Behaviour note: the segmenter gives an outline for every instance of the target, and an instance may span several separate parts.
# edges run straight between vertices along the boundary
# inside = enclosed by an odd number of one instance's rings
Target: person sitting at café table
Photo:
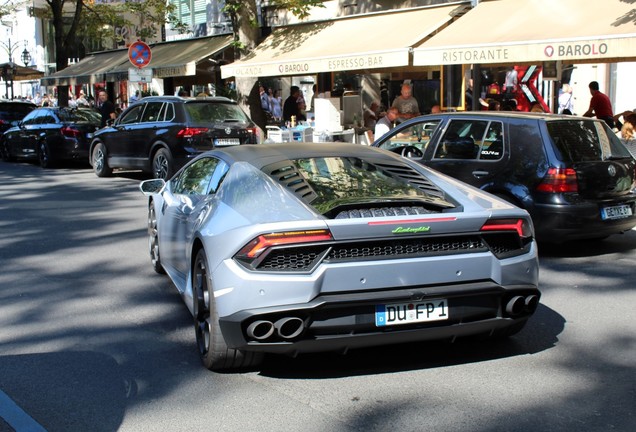
[[[399,113],[397,107],[390,107],[387,112],[385,116],[378,120],[375,126],[374,135],[375,139],[379,139],[385,134],[389,132],[395,125],[395,121],[397,120]]]
[[[393,102],[392,106],[398,109],[399,114],[398,119],[402,121],[415,117],[419,116],[420,114],[419,106],[417,101],[412,95],[412,89],[411,85],[407,83],[403,83],[401,89],[400,95],[395,98]]]

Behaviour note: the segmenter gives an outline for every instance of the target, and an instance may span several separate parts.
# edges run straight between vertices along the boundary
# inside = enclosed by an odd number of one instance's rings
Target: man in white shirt
[[[374,135],[374,139],[376,140],[380,138],[391,130],[394,126],[394,124],[398,117],[399,113],[397,107],[390,107],[387,112],[385,116],[378,120],[375,126]]]

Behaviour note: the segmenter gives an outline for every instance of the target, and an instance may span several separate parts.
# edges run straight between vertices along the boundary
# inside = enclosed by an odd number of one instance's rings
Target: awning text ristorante
[[[580,0],[502,0],[481,2],[451,25],[413,49],[413,66],[480,63],[521,63],[547,61],[597,61],[602,62],[606,59],[622,59],[629,61],[636,59],[636,27],[633,20],[634,12],[632,1],[619,0],[585,1],[584,8]],[[493,19],[493,17],[505,17],[505,19]]]
[[[629,53],[636,56],[636,34],[634,38],[619,38],[570,42],[549,42],[518,44],[512,44],[504,46],[488,47],[473,47],[430,49],[424,47],[414,50],[414,65],[418,66],[437,64],[443,65],[447,64],[494,63],[505,63],[539,61],[566,60],[597,60],[601,61],[606,58],[619,58]]]

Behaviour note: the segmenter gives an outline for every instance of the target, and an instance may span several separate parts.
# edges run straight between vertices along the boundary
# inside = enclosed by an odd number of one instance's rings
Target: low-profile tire
[[[148,212],[148,224],[149,246],[149,252],[152,266],[155,272],[160,274],[164,274],[166,273],[161,263],[160,254],[156,214],[153,202],[150,202]]]
[[[38,145],[38,159],[39,165],[43,168],[52,168],[55,162],[52,156],[50,148],[46,141],[41,141]]]
[[[156,152],[153,157],[152,164],[152,172],[153,178],[162,179],[168,181],[172,175],[174,167],[173,160],[172,156],[168,150],[164,148],[159,148]]]
[[[228,348],[221,331],[219,324],[219,319],[216,307],[214,295],[208,268],[207,257],[204,249],[200,249],[197,253],[194,262],[192,274],[192,283],[194,306],[194,324],[198,351],[203,364],[208,370],[219,371],[253,367],[261,363],[263,357],[263,353],[247,352]]]
[[[105,146],[101,143],[97,143],[94,147],[91,156],[92,164],[95,174],[99,177],[109,177],[112,173],[112,169],[108,165],[106,150]]]

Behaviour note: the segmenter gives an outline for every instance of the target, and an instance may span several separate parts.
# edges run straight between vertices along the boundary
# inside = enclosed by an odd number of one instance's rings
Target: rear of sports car
[[[228,254],[213,253],[210,264],[221,331],[228,347],[240,350],[291,354],[321,351],[344,351],[353,348],[426,340],[449,340],[472,335],[506,335],[518,332],[535,311],[539,303],[537,250],[531,220],[526,212],[467,185],[395,157],[376,151],[364,156],[319,156],[285,160],[267,165],[257,172],[251,166],[233,167],[223,185],[236,190],[219,191],[227,216],[216,219],[230,221],[227,230],[216,233],[209,244],[236,244]],[[260,178],[260,187],[245,187],[257,183],[245,181],[242,171],[251,171],[249,178]]]

